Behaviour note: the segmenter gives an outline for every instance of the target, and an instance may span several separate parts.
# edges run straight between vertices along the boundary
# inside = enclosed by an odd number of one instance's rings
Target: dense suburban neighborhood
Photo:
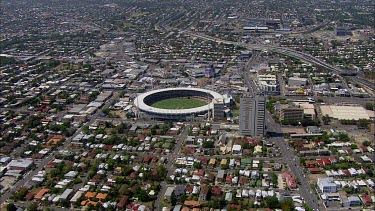
[[[375,205],[375,139],[374,27],[374,10],[372,1],[233,1],[164,0],[86,1],[5,0],[0,2],[0,93],[0,210],[84,210],[171,211],[280,210],[284,211],[351,210],[373,210]]]

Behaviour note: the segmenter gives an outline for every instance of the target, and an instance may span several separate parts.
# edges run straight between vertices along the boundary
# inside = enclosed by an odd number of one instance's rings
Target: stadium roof
[[[164,92],[168,91],[172,91],[187,90],[201,92],[209,94],[214,99],[222,98],[224,97],[220,94],[216,92],[204,89],[196,88],[165,88],[167,89],[162,89],[154,90],[144,93],[140,94],[139,96],[135,98],[134,103],[140,110],[145,112],[157,114],[176,115],[184,115],[200,113],[207,111],[210,107],[210,109],[213,109],[214,104],[212,102],[209,104],[199,107],[187,109],[165,109],[157,108],[147,105],[147,104],[143,102],[146,97],[156,93]]]

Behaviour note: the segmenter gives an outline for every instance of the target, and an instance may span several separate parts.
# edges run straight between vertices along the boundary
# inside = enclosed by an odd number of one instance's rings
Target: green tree
[[[26,188],[21,188],[23,189],[19,190],[15,197],[19,200],[23,200],[27,194],[28,192]]]
[[[351,144],[350,147],[352,149],[357,149],[359,147],[355,144]]]
[[[281,207],[283,211],[293,211],[295,207],[294,206],[293,200],[289,198],[290,199],[286,199],[282,201],[281,202]]]
[[[115,129],[117,130],[117,133],[121,133],[120,134],[125,132],[126,126],[122,121],[119,125],[117,125]]]
[[[313,209],[309,207],[305,202],[303,205],[303,208],[307,211],[313,211]]]
[[[367,140],[362,143],[364,147],[365,146],[370,146],[371,144],[371,142]]]
[[[278,176],[274,173],[272,173],[271,178],[271,182],[273,183],[273,187],[276,188],[278,183]]]
[[[369,102],[365,104],[365,109],[370,110],[372,110],[373,111],[375,107],[375,103],[371,103]]]
[[[124,97],[126,93],[126,91],[121,91],[119,95],[120,98]]]
[[[133,117],[135,117],[134,113],[127,112],[126,114],[126,118],[129,119]]]
[[[176,205],[177,200],[175,195],[173,191],[170,197],[171,205],[174,206]]]
[[[350,140],[350,139],[348,135],[343,133],[340,133],[338,137],[339,140],[345,142],[351,141]]]
[[[182,203],[184,203],[187,198],[187,197],[186,193],[184,193],[179,197],[178,201]]]
[[[138,199],[143,202],[148,202],[150,200],[149,197],[149,196],[145,190],[140,190],[138,194]]]
[[[89,126],[88,125],[84,125],[82,128],[82,130],[85,134],[89,134],[90,133]]]
[[[17,209],[17,208],[13,203],[9,203],[6,207],[6,210],[9,211],[16,211]]]
[[[279,208],[281,207],[280,203],[276,196],[271,197],[267,198],[265,202],[268,208],[274,209]]]
[[[82,180],[79,178],[75,178],[72,182],[74,183],[72,184],[77,184],[82,183]]]
[[[214,146],[214,142],[212,141],[203,141],[202,143],[202,147],[205,148],[213,148]]]
[[[2,66],[12,64],[16,64],[17,62],[14,58],[2,56],[0,56],[0,66]]]
[[[103,110],[102,108],[102,113],[106,115],[108,115],[110,113],[110,109],[108,108],[104,108]]]
[[[359,119],[357,124],[358,128],[368,128],[369,123],[370,125],[371,120],[363,119]]]
[[[349,168],[349,164],[345,162],[346,163],[342,163],[339,165],[341,169],[348,169]]]
[[[328,125],[331,120],[330,119],[327,113],[326,115],[322,117],[322,120],[325,125]]]
[[[193,167],[197,169],[201,169],[202,167],[201,163],[199,162],[194,162]]]
[[[30,211],[37,211],[38,207],[38,204],[34,202],[35,203],[31,203],[28,207],[27,210]]]

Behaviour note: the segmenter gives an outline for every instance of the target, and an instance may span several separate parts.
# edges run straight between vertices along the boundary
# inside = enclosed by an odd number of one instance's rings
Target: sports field
[[[205,101],[197,99],[179,98],[172,98],[170,99],[162,100],[155,103],[150,106],[163,109],[186,109],[198,107],[203,106],[207,104]]]

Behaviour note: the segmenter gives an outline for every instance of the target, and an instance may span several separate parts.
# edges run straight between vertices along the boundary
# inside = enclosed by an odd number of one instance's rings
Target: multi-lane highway
[[[176,30],[180,33],[187,34],[187,35],[203,39],[220,43],[233,45],[240,46],[246,48],[250,50],[265,50],[274,52],[282,54],[296,58],[325,68],[331,71],[336,74],[340,74],[345,71],[341,69],[328,64],[320,60],[309,54],[284,47],[275,46],[271,45],[255,44],[251,44],[224,40],[206,35],[198,32],[192,32],[192,31],[176,29],[168,27],[164,27],[170,30]],[[373,81],[369,81],[361,77],[358,76],[354,77],[346,77],[349,79],[368,88],[368,89],[375,90],[375,84]]]

